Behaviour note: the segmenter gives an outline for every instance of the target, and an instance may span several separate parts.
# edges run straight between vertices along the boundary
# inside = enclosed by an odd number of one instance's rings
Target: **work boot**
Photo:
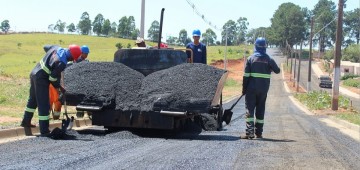
[[[36,125],[32,124],[31,123],[32,118],[34,113],[25,111],[22,122],[21,122],[20,126],[24,127],[28,127],[33,128],[31,127],[36,127]]]
[[[241,134],[240,139],[251,139],[255,138],[254,134],[250,134],[248,135],[242,135]]]
[[[24,123],[24,122],[23,120],[20,126],[28,128],[32,128],[36,127],[36,125],[29,123]]]
[[[41,133],[39,137],[47,137],[51,138],[52,136],[53,135],[49,132],[47,133]]]
[[[256,138],[263,138],[261,134],[256,134]]]

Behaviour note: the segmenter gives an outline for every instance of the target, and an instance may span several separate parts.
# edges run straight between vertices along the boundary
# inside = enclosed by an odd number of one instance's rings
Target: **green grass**
[[[66,48],[69,44],[88,45],[90,48],[90,53],[88,57],[89,61],[113,61],[114,54],[117,49],[115,45],[120,42],[126,48],[129,43],[131,47],[135,46],[134,40],[116,38],[112,38],[78,35],[56,34],[11,34],[9,35],[0,35],[0,115],[12,117],[21,118],[29,95],[29,75],[31,71],[44,54],[43,46],[49,44],[56,44]],[[251,53],[252,46],[227,46],[227,59],[237,59],[242,58],[245,52],[248,51]],[[225,46],[207,46],[208,60],[208,64],[216,60],[224,59]],[[226,82],[224,89],[236,90],[241,87],[235,80],[228,79]],[[154,42],[145,42],[152,47],[158,44]],[[34,115],[34,122],[37,117],[37,112]],[[175,47],[171,46],[173,48],[185,48],[180,46]]]
[[[335,115],[335,117],[348,121],[355,124],[360,125],[360,114],[358,113],[354,113],[348,112],[350,113],[343,113]]]
[[[313,92],[305,93],[299,93],[295,94],[295,98],[296,98],[302,103],[307,106],[310,110],[320,110],[327,109],[331,107],[331,98],[330,94],[325,91],[311,91]],[[350,106],[350,100],[347,98],[340,95],[339,100],[339,108],[348,109]]]

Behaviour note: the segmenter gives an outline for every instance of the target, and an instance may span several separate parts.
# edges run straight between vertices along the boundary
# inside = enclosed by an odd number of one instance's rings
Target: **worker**
[[[90,52],[89,47],[87,45],[83,45],[81,48],[81,55],[77,61],[75,62],[78,63],[82,61],[89,61],[87,59],[88,55]]]
[[[191,61],[191,52],[187,51],[188,58],[188,62],[191,63],[191,62],[196,63],[200,63],[207,64],[207,52],[206,45],[200,42],[200,39],[201,33],[199,29],[195,29],[192,34],[193,38],[194,41],[187,44],[186,47],[187,49],[191,49],[193,53],[193,61]]]
[[[138,46],[136,47],[146,47],[146,46],[145,42],[143,38],[138,37],[136,41],[135,40],[135,44]]]
[[[65,89],[60,83],[61,72],[66,68],[66,62],[76,60],[81,56],[81,51],[80,46],[76,45],[69,45],[69,48],[62,48],[58,46],[50,46],[46,54],[35,67],[32,71],[30,75],[30,91],[29,98],[27,104],[21,124],[22,127],[35,127],[35,125],[31,124],[31,120],[36,109],[38,107],[39,120],[40,132],[41,136],[47,136],[50,134],[49,127],[49,112],[50,108],[49,101],[49,84],[52,84],[56,89],[62,93],[65,93]]]
[[[49,86],[49,92],[50,106],[50,110],[52,114],[52,116],[54,120],[58,120],[60,118],[62,103],[59,99],[59,94],[57,89],[51,84]],[[88,61],[87,59],[88,55],[90,52],[89,47],[85,45],[84,44],[81,48],[81,56],[77,59],[76,63],[78,63],[82,61]],[[67,67],[73,64],[74,63],[70,61],[67,63]],[[49,48],[48,47],[46,48],[44,47],[45,52],[47,52]],[[63,81],[62,79],[60,82]]]
[[[276,74],[280,73],[280,69],[273,59],[266,53],[267,44],[265,38],[260,37],[255,40],[255,49],[254,54],[248,57],[245,68],[243,79],[243,83],[242,94],[245,95],[246,115],[246,135],[239,137],[246,139],[251,139],[255,137],[262,138],[264,122],[265,106],[267,95],[268,89],[269,91],[271,73],[273,70]]]
[[[137,47],[132,47],[132,49],[153,49],[153,47],[149,46],[145,43],[144,39],[140,37],[138,37],[135,42],[136,46]]]

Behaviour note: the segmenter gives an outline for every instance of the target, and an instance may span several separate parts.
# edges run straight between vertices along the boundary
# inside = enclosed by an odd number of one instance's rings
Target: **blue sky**
[[[306,7],[312,11],[318,0],[224,0],[145,0],[146,5],[145,14],[145,38],[147,38],[147,31],[154,20],[160,21],[161,8],[165,8],[163,26],[163,37],[170,36],[178,36],[180,29],[186,29],[190,35],[193,29],[198,28],[203,32],[208,28],[212,28],[220,39],[220,31],[216,31],[213,27],[209,26],[202,18],[197,15],[188,2],[195,4],[198,12],[202,15],[210,22],[220,28],[230,19],[235,21],[240,17],[246,17],[249,22],[249,28],[267,27],[271,24],[270,20],[275,12],[282,3],[291,2],[302,7]],[[48,25],[56,23],[59,19],[68,24],[73,23],[76,25],[79,22],[81,15],[85,11],[89,13],[91,20],[93,20],[97,14],[101,13],[105,18],[117,23],[120,18],[124,16],[135,16],[136,28],[140,28],[141,4],[141,0],[63,0],[59,1],[39,0],[0,0],[0,22],[6,19],[10,21],[11,30],[18,31],[47,31]],[[360,7],[360,0],[347,0],[347,7],[343,10],[347,11]],[[332,0],[337,5],[338,0]]]

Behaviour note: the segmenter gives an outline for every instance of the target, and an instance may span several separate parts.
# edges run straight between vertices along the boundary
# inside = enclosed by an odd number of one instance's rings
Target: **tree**
[[[180,29],[179,36],[178,40],[180,45],[185,45],[189,42],[187,42],[188,36],[187,31],[184,29],[182,29],[181,31]]]
[[[274,44],[278,44],[284,47],[286,46],[286,42],[288,42],[291,47],[295,44],[300,43],[301,39],[305,39],[306,30],[305,17],[304,11],[299,6],[292,3],[284,3],[279,6],[279,7],[275,12],[272,18],[271,19],[271,27],[272,39]]]
[[[77,27],[82,35],[88,35],[90,33],[91,29],[91,22],[89,14],[86,12],[85,11],[82,15],[78,24]]]
[[[75,32],[76,30],[76,28],[74,24],[72,23],[66,27],[68,30],[68,32]]]
[[[48,27],[48,31],[51,32],[55,31],[54,30],[54,24],[50,24]]]
[[[108,36],[111,31],[111,23],[109,19],[106,19],[104,22],[102,29],[102,34],[106,36]]]
[[[215,45],[215,41],[217,38],[216,34],[212,29],[208,28],[205,33],[204,32],[202,36],[203,38],[203,43],[207,44],[208,45]]]
[[[132,31],[130,37],[131,35],[131,39],[136,40],[137,38],[140,34],[140,31],[137,27],[136,29]]]
[[[97,34],[98,37],[102,32],[102,28],[105,20],[102,14],[98,14],[95,18],[92,24],[93,28],[93,32]]]
[[[360,8],[357,8],[351,11],[345,12],[344,19],[344,25],[345,25],[344,29],[345,33],[348,37],[347,42],[353,43],[352,42],[354,38],[356,40],[356,44],[359,44],[360,38]]]
[[[335,42],[336,26],[336,22],[332,22],[336,20],[336,7],[335,3],[329,0],[319,0],[312,11],[312,12],[316,21],[314,25],[314,33],[320,32],[318,34],[314,35],[314,39],[319,45],[320,52],[324,52],[325,48],[328,47],[332,47],[333,42]]]
[[[178,40],[178,38],[173,36],[168,36],[166,40],[167,43],[170,44],[175,45]]]
[[[117,28],[118,24],[117,26],[116,22],[112,22],[111,25],[110,35],[112,36],[116,36],[117,32]]]
[[[225,24],[224,23],[222,34],[221,32],[222,38],[222,43],[224,46],[226,42],[229,46],[234,45],[234,44],[236,40],[236,34],[237,36],[236,32],[237,30],[236,23],[232,20],[227,21]],[[227,36],[227,40],[226,38]]]
[[[159,37],[159,35],[160,25],[158,21],[154,20],[151,25],[148,31],[148,37],[151,41],[155,42],[158,41]]]
[[[2,21],[0,29],[4,32],[5,32],[6,35],[9,30],[10,28],[9,20],[5,20],[3,21]]]
[[[64,33],[65,28],[66,26],[66,22],[62,22],[61,20],[58,20],[55,25],[54,28],[54,30],[56,30],[60,33]]]
[[[124,38],[129,38],[136,39],[136,37],[134,38],[132,37],[132,33],[134,32],[136,28],[135,27],[135,20],[133,16],[128,16],[130,17],[123,16],[119,21],[118,29],[119,37]]]
[[[246,17],[240,17],[237,21],[237,35],[236,44],[239,45],[241,43],[245,42],[246,33],[248,28],[247,27],[249,24],[249,22],[248,22]]]

